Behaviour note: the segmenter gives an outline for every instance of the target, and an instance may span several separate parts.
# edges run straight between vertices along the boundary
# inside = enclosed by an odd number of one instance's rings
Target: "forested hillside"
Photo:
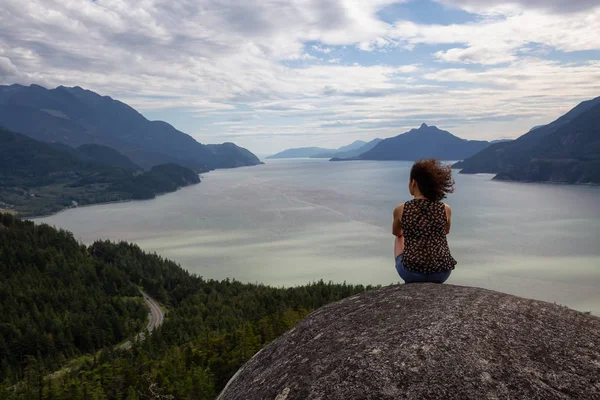
[[[6,214],[0,214],[0,256],[3,279],[0,283],[3,315],[11,315],[0,322],[0,362],[3,367],[0,388],[0,399],[142,399],[146,398],[213,399],[242,364],[265,345],[289,329],[310,312],[323,305],[368,289],[367,287],[319,282],[296,288],[277,288],[228,280],[220,281],[207,280],[189,273],[174,263],[152,254],[146,254],[135,245],[124,243],[98,242],[89,247],[78,244],[70,233],[17,220]],[[144,315],[137,289],[138,285],[167,308],[165,323],[144,340],[134,344],[131,350],[123,350],[112,346],[141,327]],[[94,353],[60,373],[53,373],[73,357],[103,346],[103,350]]]
[[[31,357],[42,360],[46,369],[56,369],[65,360],[121,341],[142,329],[147,313],[137,287],[127,276],[126,272],[113,265],[101,262],[90,254],[85,246],[79,244],[70,232],[56,230],[46,225],[36,226],[32,222],[19,220],[7,214],[0,214],[0,364],[0,381],[5,378],[13,379],[23,377]]]
[[[127,158],[108,148],[101,146],[83,146],[76,150],[64,145],[52,145],[34,140],[21,134],[9,131],[0,126],[0,208],[9,208],[26,216],[47,214],[72,206],[133,199],[150,199],[161,193],[172,192],[178,188],[201,182],[198,175],[191,170],[175,164],[156,165],[146,172],[110,165],[101,165],[120,162],[127,167]],[[97,156],[93,159],[89,156],[90,150]],[[89,154],[84,158],[83,153]]]

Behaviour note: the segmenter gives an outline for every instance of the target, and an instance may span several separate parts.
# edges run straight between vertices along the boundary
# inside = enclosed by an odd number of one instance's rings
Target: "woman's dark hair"
[[[422,159],[414,163],[410,173],[410,179],[415,180],[421,193],[428,199],[432,201],[440,201],[446,198],[447,194],[454,191],[454,182],[450,165],[445,165],[435,159]]]

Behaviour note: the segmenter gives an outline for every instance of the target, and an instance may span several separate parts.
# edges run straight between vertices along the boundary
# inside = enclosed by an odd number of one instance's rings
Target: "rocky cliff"
[[[237,372],[220,396],[221,400],[242,399],[246,400],[271,399],[275,400],[320,399],[600,399],[600,318],[549,303],[525,299],[489,290],[448,285],[415,284],[387,287],[352,297],[324,307],[313,313],[293,329],[266,347]]]

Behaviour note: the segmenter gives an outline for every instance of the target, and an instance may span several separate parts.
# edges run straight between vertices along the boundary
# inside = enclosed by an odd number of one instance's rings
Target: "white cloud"
[[[441,3],[462,8],[471,12],[497,12],[506,11],[511,9],[538,9],[548,11],[561,13],[568,12],[578,12],[596,8],[600,6],[597,0],[575,0],[571,1],[565,0],[439,0]]]
[[[489,49],[493,51],[513,51],[530,43],[537,43],[547,45],[558,50],[569,52],[587,50],[600,50],[600,36],[596,33],[600,31],[600,9],[583,15],[570,15],[564,16],[540,13],[536,11],[524,12],[517,15],[512,15],[499,19],[485,19],[479,22],[459,25],[418,25],[409,21],[398,22],[389,35],[413,45],[420,44],[463,44],[476,49]]]
[[[435,57],[442,61],[450,63],[482,64],[483,65],[493,65],[512,62],[517,60],[516,56],[510,52],[504,51],[497,48],[475,47],[470,47],[466,48],[454,48],[444,51],[439,51],[435,53]]]
[[[419,65],[413,64],[409,65],[406,65],[400,66],[396,68],[396,72],[401,73],[410,73],[415,72],[419,70]]]
[[[313,50],[324,54],[328,54],[331,53],[332,49],[328,47],[323,47],[320,45],[313,45],[312,48]]]
[[[0,83],[39,83],[47,86],[78,85],[118,98],[143,111],[179,109],[196,118],[214,117],[210,125],[191,124],[180,128],[201,135],[237,137],[252,149],[253,137],[264,146],[279,146],[276,137],[318,137],[334,144],[345,144],[347,138],[367,138],[392,135],[421,122],[438,124],[466,137],[492,138],[523,133],[536,118],[548,121],[584,99],[600,95],[599,63],[548,62],[542,59],[550,51],[600,50],[600,11],[587,1],[561,6],[559,0],[506,2],[465,0],[448,0],[444,3],[480,13],[474,22],[462,24],[418,24],[410,21],[384,22],[377,14],[384,6],[404,1],[382,0],[270,0],[243,3],[236,0],[101,0],[97,2],[70,0],[0,0]],[[372,65],[385,53],[399,52],[406,65]],[[345,57],[352,51],[369,58],[368,67]],[[412,50],[430,50],[429,60],[413,56]],[[486,119],[510,120],[504,125],[486,126]],[[261,120],[234,119],[242,113],[239,108]],[[306,50],[323,54],[321,60]]]
[[[9,58],[0,56],[0,78],[4,77],[6,78],[10,77],[14,77],[18,75],[18,71],[16,67],[14,66]]]

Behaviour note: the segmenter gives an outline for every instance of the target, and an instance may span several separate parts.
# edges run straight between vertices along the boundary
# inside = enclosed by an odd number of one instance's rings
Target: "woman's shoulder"
[[[446,203],[442,202],[447,219],[449,219],[451,217],[452,211],[451,207]]]
[[[395,218],[400,219],[403,214],[403,213],[405,206],[406,203],[401,203],[395,207],[393,213]]]

